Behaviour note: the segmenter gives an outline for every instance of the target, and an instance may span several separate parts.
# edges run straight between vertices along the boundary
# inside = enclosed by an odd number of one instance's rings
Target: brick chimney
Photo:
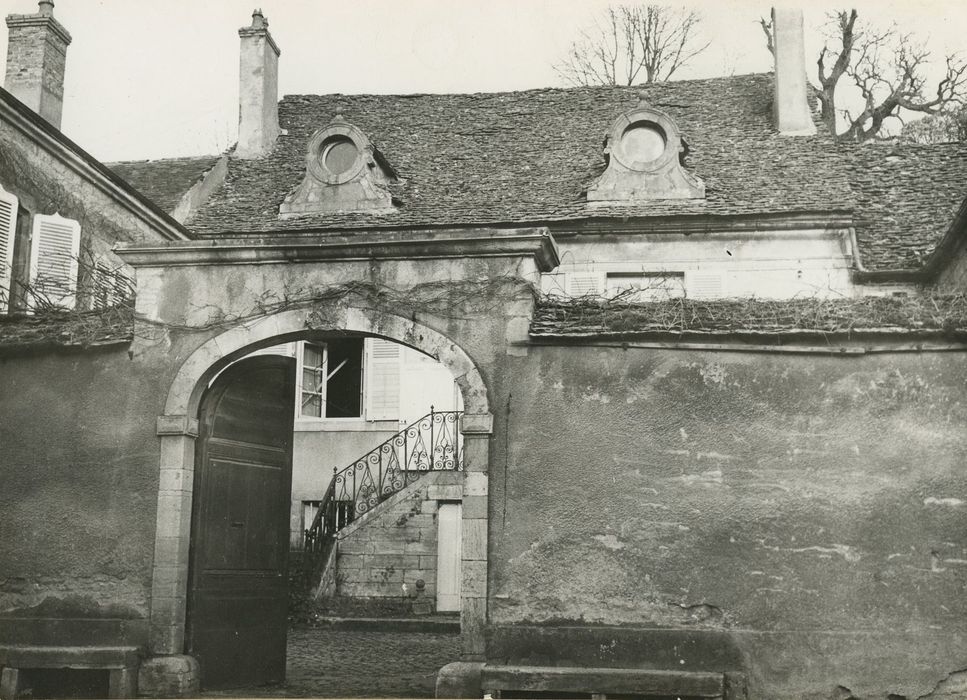
[[[779,7],[772,10],[775,69],[774,122],[780,133],[788,135],[808,135],[816,132],[807,101],[807,92],[809,85],[806,77],[802,9],[787,7]]]
[[[38,13],[29,15],[7,15],[6,20],[9,32],[7,60],[4,88],[59,130],[62,116],[66,51],[72,39],[69,33],[53,16],[54,3],[50,0],[40,0]]]
[[[239,133],[238,142],[234,156],[241,158],[259,158],[270,152],[280,132],[278,117],[278,58],[281,52],[268,31],[268,22],[259,9],[253,12],[251,26],[239,29],[240,42]]]

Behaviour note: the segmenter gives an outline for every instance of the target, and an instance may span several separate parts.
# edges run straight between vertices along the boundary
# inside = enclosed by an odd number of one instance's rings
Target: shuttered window
[[[400,345],[391,341],[376,339],[367,339],[366,344],[367,367],[366,372],[366,417],[370,420],[398,420],[400,411]]]
[[[5,191],[0,186],[0,312],[6,312],[9,308],[9,304],[12,279],[13,253],[18,211],[18,198],[14,195]]]
[[[568,292],[570,296],[575,297],[600,295],[603,290],[602,280],[603,274],[595,272],[572,272],[568,274]]]
[[[80,236],[80,222],[64,218],[56,214],[51,216],[47,215],[38,215],[34,216],[30,266],[30,284],[34,307],[51,305],[66,308],[73,308],[76,302],[76,293]]]
[[[725,279],[721,271],[696,271],[686,272],[686,284],[687,296],[696,299],[714,299],[726,297]]]

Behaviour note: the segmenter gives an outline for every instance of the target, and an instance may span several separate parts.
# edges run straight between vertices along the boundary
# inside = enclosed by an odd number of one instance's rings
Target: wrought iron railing
[[[417,479],[424,473],[435,470],[462,470],[462,441],[461,424],[463,412],[458,411],[436,412],[431,406],[431,412],[405,428],[343,469],[334,469],[333,477],[312,522],[303,535],[305,551],[323,555],[327,554],[335,533]]]

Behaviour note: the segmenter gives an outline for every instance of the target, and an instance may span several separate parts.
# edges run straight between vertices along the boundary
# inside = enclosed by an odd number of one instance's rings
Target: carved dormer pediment
[[[306,155],[306,173],[301,183],[286,196],[280,207],[280,215],[335,212],[376,212],[393,210],[394,206],[387,185],[396,180],[396,174],[362,130],[344,120],[339,113],[329,124],[315,132],[308,144]]]
[[[607,164],[606,170],[588,189],[587,197],[590,202],[633,203],[659,199],[705,198],[704,182],[684,169],[683,162],[687,147],[674,121],[665,113],[649,106],[642,100],[637,107],[622,114],[614,123],[605,141],[604,154]]]

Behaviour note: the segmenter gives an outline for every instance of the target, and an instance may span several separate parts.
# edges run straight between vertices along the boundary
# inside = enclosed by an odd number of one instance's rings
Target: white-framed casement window
[[[609,298],[620,297],[623,301],[636,302],[659,301],[672,298],[679,298],[685,296],[685,273],[681,271],[655,271],[653,272],[623,272],[607,273],[605,281],[605,295]]]
[[[6,312],[9,308],[12,283],[13,257],[19,202],[18,198],[11,193],[7,192],[0,185],[0,312]]]
[[[401,346],[395,342],[372,338],[341,338],[327,341],[304,341],[296,344],[297,371],[298,382],[296,416],[301,421],[318,421],[332,419],[364,419],[372,421],[397,420],[400,414],[400,378]]]
[[[33,306],[49,305],[72,309],[76,303],[78,260],[80,244],[80,222],[55,215],[35,215],[33,221],[29,280]]]
[[[304,420],[313,420],[347,418],[361,418],[363,414],[363,338],[347,338],[321,342],[303,342],[297,355],[297,377],[299,381],[297,395],[296,418]]]

